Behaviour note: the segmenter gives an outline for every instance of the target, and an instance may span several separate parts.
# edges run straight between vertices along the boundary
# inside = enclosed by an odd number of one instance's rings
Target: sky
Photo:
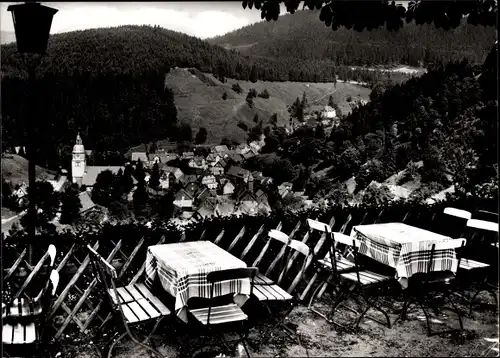
[[[218,2],[214,1],[192,2],[170,2],[43,2],[44,5],[60,10],[54,17],[51,29],[52,34],[57,33],[103,27],[112,27],[122,25],[157,25],[172,30],[184,33],[204,39],[224,34],[258,21],[262,21],[260,17],[260,11],[255,9],[243,9],[241,1]],[[0,3],[0,31],[14,31],[11,13],[7,11],[7,6],[13,3]],[[281,14],[287,13],[282,3]],[[408,3],[400,1],[399,3]]]
[[[259,10],[242,9],[242,1],[226,2],[206,1],[202,2],[70,2],[43,2],[44,5],[60,10],[54,17],[51,30],[51,34],[79,30],[103,27],[112,27],[122,25],[157,25],[172,30],[181,32],[204,39],[226,33],[261,20]],[[13,3],[0,3],[0,31],[14,31],[11,13],[7,11],[7,6]]]

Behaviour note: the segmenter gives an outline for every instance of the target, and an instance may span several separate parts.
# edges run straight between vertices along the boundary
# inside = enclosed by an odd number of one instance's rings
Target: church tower
[[[78,132],[75,144],[73,148],[72,157],[72,182],[77,184],[81,186],[86,167],[85,150],[80,136]]]

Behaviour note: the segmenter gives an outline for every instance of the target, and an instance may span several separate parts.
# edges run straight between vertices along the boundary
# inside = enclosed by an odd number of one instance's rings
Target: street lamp
[[[37,147],[35,143],[34,128],[35,120],[34,115],[36,70],[41,61],[42,56],[46,53],[46,50],[53,17],[58,10],[40,4],[35,2],[27,2],[23,4],[10,5],[7,9],[12,15],[15,31],[18,52],[22,54],[26,66],[28,71],[28,77],[31,102],[28,106],[30,114],[29,119],[25,124],[28,139],[27,148],[27,158],[29,162],[28,171],[29,190],[28,193],[29,204],[28,213],[28,234],[31,240],[35,241],[36,229],[35,184],[35,151]],[[30,242],[29,251],[29,263],[32,264],[32,247]]]

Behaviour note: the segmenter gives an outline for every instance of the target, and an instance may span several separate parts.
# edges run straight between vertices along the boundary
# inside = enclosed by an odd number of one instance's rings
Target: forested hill
[[[359,32],[342,28],[334,31],[319,20],[319,11],[304,10],[280,16],[277,21],[259,22],[224,35],[208,40],[211,42],[229,48],[233,48],[245,54],[277,59],[293,57],[309,60],[332,60],[338,65],[348,65],[403,64],[415,66],[422,64],[427,67],[431,63],[444,63],[465,58],[474,63],[482,63],[496,38],[496,31],[494,27],[474,26],[463,21],[462,25],[455,29],[447,31],[436,28],[433,24],[418,26],[413,23],[407,24],[398,31],[389,31],[384,27],[375,30]]]

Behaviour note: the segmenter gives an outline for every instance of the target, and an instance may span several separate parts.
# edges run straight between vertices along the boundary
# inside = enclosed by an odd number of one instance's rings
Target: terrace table
[[[423,273],[427,272],[427,267],[430,256],[430,252],[434,243],[452,240],[452,238],[415,227],[400,223],[387,223],[383,224],[375,224],[354,226],[351,232],[351,236],[357,238],[361,242],[360,247],[358,252],[375,260],[383,264],[396,269],[396,277],[404,289],[408,284],[408,278],[417,273]],[[457,271],[457,263],[456,254],[454,249],[449,249],[445,250],[436,250],[434,254],[433,265],[432,269],[435,271]]]
[[[196,241],[149,246],[147,251],[146,272],[146,284],[151,288],[157,275],[162,286],[167,292],[175,298],[175,310],[178,317],[187,323],[187,302],[192,297],[209,298],[211,286],[207,281],[207,274],[214,271],[237,268],[247,268],[246,263],[209,241]],[[214,287],[214,297],[222,296],[233,293],[235,303],[241,307],[250,296],[250,279],[230,280],[216,283]]]

